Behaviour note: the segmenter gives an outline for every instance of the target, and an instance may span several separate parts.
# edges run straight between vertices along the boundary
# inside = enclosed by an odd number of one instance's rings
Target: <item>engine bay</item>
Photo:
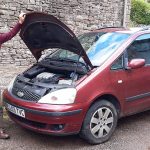
[[[24,77],[29,79],[31,83],[37,83],[54,84],[65,84],[70,85],[77,80],[80,76],[80,75],[74,72],[60,71],[59,70],[59,74],[57,70],[56,73],[54,70],[53,72],[48,69],[49,68],[39,66],[35,66],[25,72],[24,73],[23,75]]]
[[[34,65],[30,68],[18,76],[15,81],[12,90],[12,94],[24,100],[29,101],[38,101],[40,98],[48,93],[53,90],[70,87],[74,86],[77,80],[81,78],[84,74],[85,76],[85,66],[79,65],[78,64],[78,69],[74,63],[65,63],[63,64],[62,62],[54,64],[54,62],[47,64],[49,63],[45,63],[45,59],[43,64],[43,61],[41,64],[41,62]],[[18,93],[21,92],[23,93],[23,96]]]

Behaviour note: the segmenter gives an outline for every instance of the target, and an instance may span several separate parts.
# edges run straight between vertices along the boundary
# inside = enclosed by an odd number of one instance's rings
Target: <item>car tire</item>
[[[114,105],[110,102],[106,100],[101,100],[99,101],[94,103],[90,108],[87,113],[82,126],[80,133],[81,138],[85,139],[88,143],[93,144],[100,144],[107,141],[112,135],[117,125],[118,117],[117,111]]]

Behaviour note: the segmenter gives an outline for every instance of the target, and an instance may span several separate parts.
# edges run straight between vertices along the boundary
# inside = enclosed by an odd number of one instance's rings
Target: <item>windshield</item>
[[[90,33],[84,34],[78,37],[79,40],[90,60],[93,66],[99,66],[114,53],[117,49],[130,35],[128,34],[113,32],[97,32],[95,33]],[[75,61],[79,61],[78,60],[83,63],[84,62],[82,58],[78,55],[70,51],[62,49],[58,49],[57,51],[47,57],[57,59],[63,59]]]

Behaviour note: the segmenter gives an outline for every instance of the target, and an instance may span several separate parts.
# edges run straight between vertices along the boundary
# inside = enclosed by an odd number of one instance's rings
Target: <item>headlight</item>
[[[63,89],[60,89],[56,91],[54,91],[46,95],[39,100],[38,103],[54,104],[69,104],[74,103],[74,102],[76,95],[77,92],[75,88],[67,88]]]
[[[8,91],[11,91],[12,88],[15,80],[16,79],[16,75],[11,81],[8,86]]]

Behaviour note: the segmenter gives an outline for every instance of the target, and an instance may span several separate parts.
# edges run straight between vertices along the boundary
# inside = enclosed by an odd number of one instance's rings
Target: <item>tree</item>
[[[143,24],[147,25],[150,24],[150,4],[146,2],[144,1],[146,0],[132,0],[131,3],[131,12],[130,16],[131,20],[132,21],[139,24]]]

